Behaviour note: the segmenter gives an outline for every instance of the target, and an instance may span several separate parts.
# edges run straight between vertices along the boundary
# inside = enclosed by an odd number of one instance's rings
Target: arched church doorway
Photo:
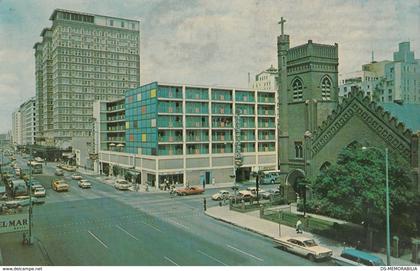
[[[293,169],[286,177],[286,182],[284,190],[284,195],[287,202],[294,201],[296,201],[298,195],[300,195],[301,191],[301,186],[305,181],[305,172],[301,169]]]

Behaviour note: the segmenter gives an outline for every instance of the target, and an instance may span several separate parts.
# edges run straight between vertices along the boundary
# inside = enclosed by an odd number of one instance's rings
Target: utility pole
[[[33,211],[32,196],[32,163],[30,163],[29,166],[30,171],[29,172],[29,231],[27,243],[28,245],[32,245],[32,215]],[[32,160],[32,151],[31,149],[30,156],[30,160]]]

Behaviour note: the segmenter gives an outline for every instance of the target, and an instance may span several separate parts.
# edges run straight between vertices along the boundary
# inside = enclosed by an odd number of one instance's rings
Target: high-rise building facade
[[[235,145],[239,139],[243,164],[238,171],[238,178],[242,180],[249,179],[253,170],[273,170],[277,168],[276,92],[275,88],[255,89],[201,86],[197,85],[167,84],[155,82],[140,87],[128,90],[124,100],[117,100],[105,103],[100,101],[94,107],[98,108],[96,116],[99,140],[94,146],[99,146],[99,159],[103,172],[107,173],[114,164],[127,169],[135,169],[141,173],[142,183],[147,183],[152,186],[158,186],[166,179],[173,182],[188,184],[199,184],[205,182],[227,183],[233,181],[230,177],[234,171]]]
[[[393,61],[385,66],[385,83],[380,94],[380,101],[385,102],[402,101],[408,104],[420,104],[420,59],[415,59],[414,52],[410,50],[410,42],[403,42],[399,44],[399,51],[394,53],[394,57]]]
[[[21,122],[22,118],[21,117],[21,112],[19,107],[17,110],[12,113],[12,144],[17,145],[22,145],[22,134],[21,127],[22,129]]]
[[[52,26],[41,31],[42,42],[35,43],[36,83],[37,118],[36,139],[37,143],[64,147],[75,137],[91,137],[92,125],[92,106],[94,100],[111,100],[124,96],[124,90],[138,86],[140,81],[139,32],[140,25],[139,21],[72,11],[57,9],[51,14]]]
[[[25,145],[33,145],[35,142],[35,136],[36,114],[36,103],[35,96],[24,103],[20,106],[21,115],[22,133],[22,144]]]
[[[28,100],[22,104],[20,106],[12,115],[12,139],[13,144],[18,145],[33,145],[35,141],[36,112],[36,106],[35,108],[36,102],[35,97]]]

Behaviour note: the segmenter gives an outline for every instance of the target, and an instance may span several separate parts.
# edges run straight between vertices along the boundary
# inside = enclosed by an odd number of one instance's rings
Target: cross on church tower
[[[277,23],[281,25],[281,34],[283,37],[284,33],[284,23],[287,21],[282,17],[281,16],[281,20]]]

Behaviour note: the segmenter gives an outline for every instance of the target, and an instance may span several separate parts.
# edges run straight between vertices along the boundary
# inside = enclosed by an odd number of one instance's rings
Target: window
[[[331,81],[328,77],[324,77],[322,80],[321,84],[321,88],[322,100],[330,100],[331,98]]]
[[[301,80],[299,79],[295,79],[292,84],[293,96],[293,101],[302,101],[303,99],[303,85]]]
[[[110,26],[113,26],[114,25],[114,21],[112,20],[110,20]]]
[[[302,142],[295,142],[295,157],[298,158],[303,158],[303,149]]]

